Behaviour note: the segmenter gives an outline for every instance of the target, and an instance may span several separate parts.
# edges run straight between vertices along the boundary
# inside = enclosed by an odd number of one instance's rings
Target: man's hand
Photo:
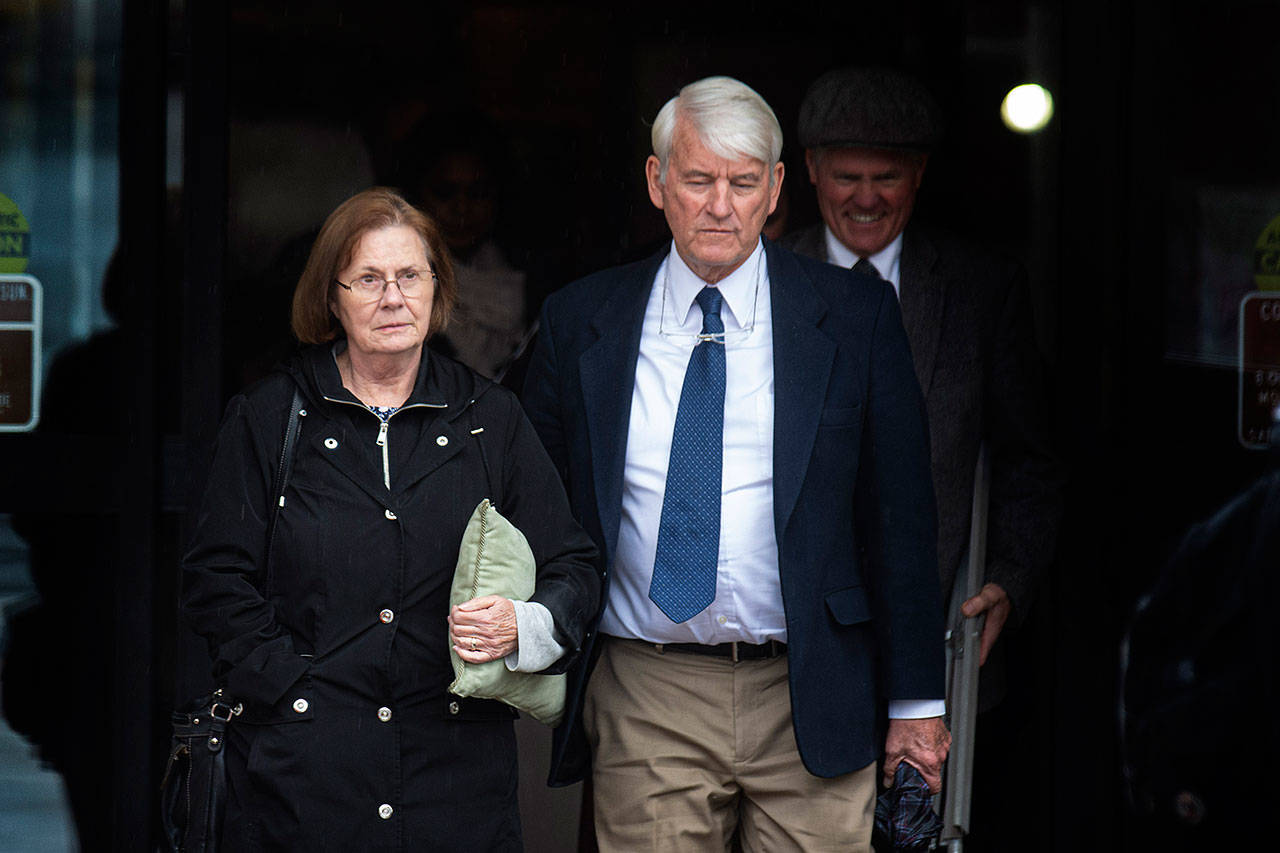
[[[898,764],[904,760],[918,769],[929,786],[931,793],[938,793],[941,789],[941,769],[949,751],[951,737],[941,717],[917,719],[890,719],[886,744],[886,757],[884,766],[883,783],[885,787],[892,787]]]
[[[973,617],[985,612],[986,618],[982,631],[980,649],[980,666],[986,663],[988,656],[1011,612],[1012,606],[1008,595],[1000,585],[993,583],[986,583],[978,594],[963,603],[961,609],[964,617]]]

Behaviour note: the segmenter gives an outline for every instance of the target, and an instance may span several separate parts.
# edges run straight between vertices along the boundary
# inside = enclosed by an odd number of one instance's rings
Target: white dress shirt
[[[884,249],[868,258],[883,279],[892,285],[896,293],[900,295],[900,263],[903,240],[903,236],[900,232]],[[859,259],[858,255],[850,250],[839,241],[828,226],[824,226],[824,232],[828,263],[848,269],[853,267]]]
[[[600,630],[607,634],[659,643],[763,642],[786,639],[773,516],[773,413],[774,399],[770,289],[763,247],[759,242],[744,264],[716,285],[724,298],[720,314],[725,329],[726,371],[720,530],[715,599],[709,607],[686,622],[674,623],[648,598],[676,415],[688,362],[702,327],[703,313],[694,300],[706,284],[691,271],[673,247],[657,273],[644,316],[631,407],[615,569]]]

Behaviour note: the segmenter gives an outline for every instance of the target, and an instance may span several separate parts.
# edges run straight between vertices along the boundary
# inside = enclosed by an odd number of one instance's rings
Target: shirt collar
[[[759,279],[766,275],[763,243],[758,237],[755,249],[739,267],[715,285],[723,297],[721,317],[726,329],[741,329],[751,322]],[[670,316],[679,319],[682,327],[695,324],[701,329],[701,312],[695,305],[696,297],[708,284],[694,273],[680,256],[673,242],[662,278],[669,289],[667,294]]]
[[[904,234],[899,233],[884,249],[868,258],[884,280],[891,282],[896,291],[899,285],[899,268]],[[840,242],[829,227],[824,225],[824,232],[828,262],[846,268],[851,268],[859,260],[859,256],[850,250]]]

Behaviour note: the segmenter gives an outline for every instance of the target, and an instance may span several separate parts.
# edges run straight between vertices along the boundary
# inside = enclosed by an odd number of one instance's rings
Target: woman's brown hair
[[[328,216],[311,250],[307,263],[294,291],[291,318],[292,329],[299,341],[305,344],[317,344],[332,340],[342,332],[341,327],[329,305],[336,275],[350,263],[356,244],[366,233],[394,226],[406,226],[418,233],[424,243],[428,260],[435,275],[435,289],[428,329],[428,337],[445,329],[457,299],[457,288],[452,266],[442,235],[433,220],[390,189],[377,187],[362,192],[345,201]]]

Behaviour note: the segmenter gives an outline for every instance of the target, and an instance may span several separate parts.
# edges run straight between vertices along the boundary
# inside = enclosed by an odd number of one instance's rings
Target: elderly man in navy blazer
[[[601,272],[571,284],[547,300],[525,391],[525,407],[566,482],[575,513],[600,547],[607,602],[571,682],[568,714],[556,738],[551,782],[567,784],[592,769],[598,842],[603,851],[724,850],[736,829],[745,850],[869,850],[877,757],[884,749],[887,780],[902,759],[916,765],[935,788],[950,740],[943,722],[942,617],[936,574],[936,523],[925,412],[894,293],[885,282],[794,255],[759,237],[782,187],[781,128],[764,99],[740,81],[714,76],[686,86],[656,116],[646,174],[650,198],[668,219],[673,245],[645,261]]]

